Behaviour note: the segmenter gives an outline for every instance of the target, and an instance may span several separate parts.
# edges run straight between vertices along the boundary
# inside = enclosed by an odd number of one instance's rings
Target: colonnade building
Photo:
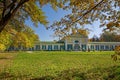
[[[73,34],[66,38],[56,42],[54,41],[46,41],[48,42],[44,41],[36,42],[35,46],[31,48],[26,49],[28,50],[33,51],[84,51],[88,50],[103,51],[110,51],[114,50],[116,46],[120,45],[120,42],[89,42],[88,40],[88,36],[85,36],[78,33],[74,34]],[[15,51],[15,48],[14,49]]]
[[[29,50],[35,50],[39,51],[40,50],[55,51],[60,50],[64,50],[69,51],[67,50],[74,51],[81,51],[92,50],[101,51],[99,50],[104,51],[109,51],[114,50],[116,46],[120,45],[120,42],[89,42],[88,40],[88,36],[85,36],[78,33],[74,34],[73,34],[66,38],[57,42],[53,42],[55,41],[51,42],[48,41],[48,42],[43,41],[36,43],[34,47]]]

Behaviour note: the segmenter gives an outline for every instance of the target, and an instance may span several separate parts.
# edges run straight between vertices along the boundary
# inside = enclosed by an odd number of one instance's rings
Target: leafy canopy
[[[86,24],[91,24],[95,21],[98,21],[99,20],[101,24],[101,26],[103,26],[107,29],[111,30],[115,30],[116,28],[120,28],[120,0],[68,0],[64,0],[63,3],[63,5],[65,1],[67,2],[66,6],[65,4],[63,8],[65,10],[71,10],[71,13],[67,15],[66,14],[63,18],[62,17],[60,21],[56,21],[49,27],[48,28],[54,29],[55,33],[61,33],[65,34],[67,32],[71,32],[71,29],[73,28],[77,28],[75,29],[81,28],[77,26],[82,26]],[[106,24],[106,28],[105,26]]]
[[[54,0],[0,0],[0,32],[4,29],[7,24],[9,24],[9,22],[14,21],[12,22],[13,24],[15,20],[12,20],[16,17],[17,17],[16,20],[20,22],[25,23],[25,20],[29,18],[31,19],[33,23],[37,26],[38,23],[40,23],[44,25],[47,25],[48,23],[47,19],[46,21],[46,16],[44,14],[44,12],[43,12],[41,7],[49,3],[50,5],[51,3],[52,9],[53,7],[56,11],[57,7],[58,5],[59,7],[59,3],[62,1]]]
[[[5,27],[5,25],[10,24],[10,23],[16,26],[20,26],[19,25],[14,23],[15,22],[22,22],[24,25],[25,20],[28,18],[30,18],[36,26],[39,22],[44,25],[46,25],[48,24],[48,20],[47,22],[46,17],[43,12],[41,7],[47,4],[51,4],[52,8],[55,10],[57,10],[58,7],[63,9],[65,10],[69,10],[72,12],[69,14],[64,16],[60,21],[56,21],[49,27],[47,28],[51,28],[54,29],[55,33],[56,34],[60,33],[61,34],[65,34],[69,32],[73,31],[72,28],[79,29],[79,28],[75,26],[81,25],[80,26],[87,24],[92,24],[94,21],[99,20],[100,20],[101,24],[101,26],[103,26],[107,24],[106,28],[112,30],[115,28],[113,27],[120,28],[120,0],[0,0],[0,19],[1,17],[0,24],[0,33]],[[14,19],[15,17],[15,21]]]

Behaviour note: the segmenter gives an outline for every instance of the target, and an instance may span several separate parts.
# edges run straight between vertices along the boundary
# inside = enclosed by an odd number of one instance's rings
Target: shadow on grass
[[[60,75],[59,73],[56,77],[50,76],[46,76],[38,78],[30,79],[33,80],[120,80],[120,66],[112,66],[114,67],[104,68],[99,68],[88,70],[87,72],[83,73],[81,73],[79,69],[75,69],[65,70],[61,72],[60,71]]]
[[[88,71],[83,73],[78,69],[71,69],[62,71],[56,76],[49,76],[51,75],[36,78],[32,78],[32,79],[27,76],[28,75],[24,75],[15,77],[14,75],[10,75],[9,73],[4,73],[0,74],[0,79],[4,80],[8,79],[11,80],[15,79],[13,80],[18,79],[24,79],[24,80],[28,77],[28,79],[26,80],[120,80],[120,66],[112,66],[114,67],[104,68],[96,68],[89,70]]]
[[[0,80],[27,80],[25,79],[30,80],[28,79],[27,78],[28,75],[22,75],[16,76],[11,74],[7,72],[4,72],[0,74]]]
[[[11,58],[4,57],[0,57],[0,60],[9,59]]]

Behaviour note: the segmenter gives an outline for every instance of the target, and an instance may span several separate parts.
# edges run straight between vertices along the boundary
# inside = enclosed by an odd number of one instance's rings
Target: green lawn
[[[44,52],[40,51],[42,52],[34,52],[30,53],[24,52],[15,53],[0,54],[0,61],[3,60],[8,64],[3,66],[5,67],[0,67],[0,79],[7,80],[17,80],[15,79],[24,80],[63,80],[109,80],[119,80],[120,78],[119,73],[120,75],[120,61],[114,62],[111,58],[111,54],[115,53],[113,52],[56,52],[58,51],[50,52]],[[13,55],[13,56],[9,58],[5,58],[5,57],[9,55]],[[4,55],[6,54],[6,56]],[[8,62],[9,60],[9,64]],[[1,62],[0,64],[1,66]],[[2,56],[3,55],[5,56]]]

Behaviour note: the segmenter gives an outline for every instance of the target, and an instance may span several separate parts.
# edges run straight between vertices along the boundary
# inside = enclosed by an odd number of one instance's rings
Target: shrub
[[[118,46],[116,46],[114,50],[115,52],[115,54],[111,55],[111,58],[115,61],[117,61],[119,59],[120,55],[120,45]]]
[[[115,49],[115,54],[120,55],[120,45],[118,46],[116,46]]]

